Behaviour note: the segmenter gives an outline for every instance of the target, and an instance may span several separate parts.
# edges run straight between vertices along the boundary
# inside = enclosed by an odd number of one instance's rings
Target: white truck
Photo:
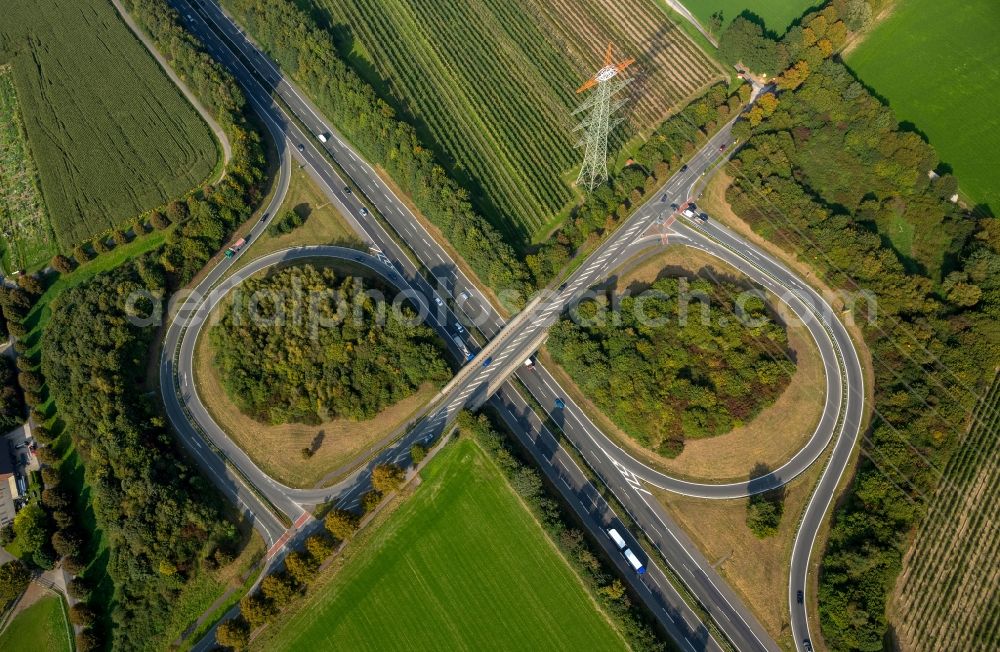
[[[474,356],[468,349],[463,341],[457,336],[453,336],[453,340],[461,353],[464,356],[466,361],[473,360]]]

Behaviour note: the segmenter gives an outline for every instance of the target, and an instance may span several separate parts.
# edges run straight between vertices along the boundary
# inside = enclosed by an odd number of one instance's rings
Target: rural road
[[[467,333],[457,334],[456,323],[474,324],[489,341],[434,410],[405,439],[436,436],[460,409],[482,405],[499,390],[501,400],[517,390],[506,378],[533,352],[548,326],[557,319],[567,305],[649,241],[647,233],[674,203],[683,203],[703,173],[712,167],[731,140],[728,124],[689,160],[688,169],[674,176],[654,198],[644,205],[585,261],[560,290],[542,298],[507,323],[365,161],[334,132],[318,111],[213,3],[173,0],[192,30],[241,83],[253,107],[294,147],[286,150],[295,156],[372,246],[378,258],[423,297],[441,296],[444,306],[431,317],[444,332],[462,338],[470,351],[479,349]],[[540,364],[527,385],[573,445],[611,489],[738,650],[777,648],[746,606],[736,598],[703,557],[653,501],[647,501],[644,482],[708,498],[742,496],[784,484],[810,466],[834,439],[833,452],[800,526],[793,551],[789,597],[797,646],[808,636],[806,604],[794,604],[795,591],[807,588],[809,551],[858,435],[864,394],[857,355],[846,331],[821,297],[767,253],[747,243],[713,221],[695,226],[682,219],[671,224],[672,242],[697,246],[733,265],[776,294],[805,319],[823,354],[828,383],[823,421],[804,448],[782,467],[756,481],[719,485],[684,482],[649,469],[610,442],[566,396]],[[317,498],[347,499],[345,483],[313,493],[279,486],[268,478],[254,486],[291,520]],[[362,215],[358,195],[351,193],[329,160],[333,159],[421,262],[419,268],[378,220]],[[173,360],[165,360],[161,375],[182,379],[186,371],[172,369]],[[677,594],[665,579],[657,585],[664,595]],[[517,437],[529,437],[522,413]],[[709,637],[698,638],[702,648],[718,645]],[[565,408],[555,409],[553,395],[564,398]],[[274,542],[281,525],[267,524]],[[365,478],[359,473],[351,490],[357,492]],[[265,503],[253,492],[255,514]],[[180,332],[164,351],[175,351]],[[314,135],[320,133],[331,134],[324,145]],[[502,418],[520,420],[509,408]],[[291,111],[293,119],[275,97]]]

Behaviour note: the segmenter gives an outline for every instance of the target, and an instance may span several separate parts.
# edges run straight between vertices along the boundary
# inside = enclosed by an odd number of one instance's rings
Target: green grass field
[[[329,583],[306,598],[291,617],[255,643],[259,649],[276,650],[348,649],[353,650],[622,650],[626,646],[588,596],[583,585],[506,483],[499,471],[471,440],[462,440],[450,445],[423,471],[423,483],[396,512],[356,545],[362,546]]]
[[[0,650],[18,650],[44,652],[71,652],[73,648],[71,643],[68,618],[62,598],[56,595],[46,595],[18,614],[9,624],[0,636]]]
[[[108,0],[15,0],[5,3],[0,29],[0,62],[9,61],[13,66],[15,85],[47,212],[60,249],[67,253],[75,244],[128,221],[135,215],[180,195],[206,179],[214,169],[219,155],[210,130],[120,18]]]
[[[752,12],[764,20],[766,29],[782,35],[791,24],[809,9],[822,3],[815,0],[681,0],[683,5],[699,20],[706,29],[710,29],[712,15],[718,11],[722,12],[723,28],[745,10]]]
[[[17,98],[11,65],[1,65],[0,70],[0,235],[0,270],[7,274],[46,262],[54,253],[54,240],[37,183],[37,174],[27,143],[22,114]]]
[[[1000,6],[992,0],[971,0],[961,3],[941,3],[930,0],[907,0],[897,4],[890,16],[877,26],[847,58],[847,62],[863,82],[888,101],[900,121],[911,122],[928,137],[943,162],[952,166],[960,184],[960,190],[975,204],[988,204],[994,214],[1000,212],[1000,126],[996,118],[996,108],[1000,100],[1000,40],[997,29],[1000,24]]]

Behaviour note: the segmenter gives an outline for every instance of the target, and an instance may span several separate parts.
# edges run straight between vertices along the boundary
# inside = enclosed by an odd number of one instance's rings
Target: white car
[[[434,303],[440,307],[443,307],[444,304],[442,300],[439,296],[436,295],[433,297]]]

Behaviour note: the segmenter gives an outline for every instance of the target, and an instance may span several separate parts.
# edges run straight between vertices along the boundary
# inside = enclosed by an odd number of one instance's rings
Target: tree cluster
[[[246,413],[259,421],[273,423],[301,422],[316,423],[339,417],[359,420],[372,418],[384,408],[410,395],[424,381],[442,382],[451,376],[432,328],[424,324],[407,325],[413,316],[407,308],[401,314],[363,292],[362,281],[353,277],[338,277],[333,270],[306,265],[284,269],[266,278],[248,279],[241,288],[243,297],[261,297],[255,316],[244,307],[233,305],[210,332],[217,367],[230,398]]]
[[[867,290],[877,298],[877,319],[863,327],[874,366],[874,417],[862,446],[866,448],[847,499],[835,513],[820,578],[820,609],[824,638],[831,649],[881,650],[887,633],[886,598],[900,570],[908,533],[922,517],[925,497],[933,494],[941,476],[930,469],[944,468],[968,422],[976,395],[987,385],[1000,362],[1000,227],[994,217],[968,214],[948,200],[958,184],[949,174],[929,175],[939,163],[934,149],[913,133],[899,129],[897,118],[838,62],[823,56],[822,40],[840,19],[850,30],[862,29],[872,11],[851,0],[833,3],[807,17],[778,44],[790,55],[778,64],[794,67],[807,60],[807,67],[781,73],[782,77],[806,75],[778,94],[775,110],[753,127],[742,128],[749,139],[729,168],[735,182],[727,193],[734,210],[762,234],[807,258],[830,285],[852,291]],[[863,301],[853,307],[855,319],[864,324],[869,305]],[[905,242],[893,238],[901,224],[914,235]]]
[[[216,633],[216,643],[234,650],[242,650],[248,646],[252,632],[262,626],[289,604],[314,580],[321,565],[335,550],[334,540],[324,532],[309,536],[305,543],[305,551],[293,551],[287,554],[284,560],[284,569],[273,572],[263,579],[259,590],[240,599],[240,615],[221,624]],[[341,522],[351,520],[343,510],[334,510],[341,513]],[[327,522],[329,529],[330,519],[328,515]]]
[[[183,459],[150,398],[134,390],[144,377],[146,354],[156,328],[135,326],[129,319],[128,296],[140,292],[163,294],[163,272],[153,254],[148,254],[65,292],[52,302],[53,313],[43,338],[42,370],[70,434],[87,467],[96,519],[109,541],[108,571],[115,584],[114,639],[115,648],[143,648],[163,630],[177,595],[198,570],[201,557],[235,537],[236,530],[225,522],[216,493],[201,475]],[[70,527],[61,529],[51,541],[72,562],[81,542]],[[42,498],[55,510],[65,510],[70,497],[48,488]],[[151,309],[140,301],[135,310]]]
[[[530,276],[522,258],[504,239],[497,228],[475,211],[467,191],[450,178],[429,149],[421,145],[414,127],[398,117],[390,106],[340,58],[330,37],[316,26],[315,20],[292,0],[233,0],[225,5],[289,75],[303,88],[343,134],[372,162],[384,168],[426,218],[436,225],[485,284],[495,289],[529,289]]]
[[[457,419],[462,436],[472,437],[498,465],[512,487],[540,522],[550,538],[555,543],[569,563],[577,569],[588,590],[628,642],[629,648],[638,652],[664,651],[667,647],[639,604],[632,597],[580,531],[566,524],[576,522],[572,512],[566,510],[543,482],[537,471],[520,459],[508,442],[509,433],[499,430],[487,416],[462,412]]]
[[[763,302],[755,298],[745,304],[744,320],[736,317],[732,301],[743,289],[728,281],[686,280],[666,277],[653,283],[645,297],[622,296],[616,309],[608,312],[605,297],[579,304],[578,319],[565,318],[552,327],[547,345],[554,358],[583,390],[620,428],[644,446],[670,458],[681,452],[684,439],[718,435],[754,417],[762,408],[772,403],[788,384],[795,367],[786,354],[787,334],[779,323],[768,317]]]
[[[17,383],[16,370],[14,362],[6,356],[0,356],[0,434],[5,434],[23,422],[25,418],[25,408],[20,389]],[[0,454],[6,454],[6,451],[0,451]]]
[[[21,594],[27,587],[31,578],[31,574],[21,561],[15,559],[0,565],[0,610],[5,610],[9,603]]]
[[[305,223],[306,218],[302,216],[294,210],[288,210],[282,215],[274,219],[268,228],[268,233],[274,236],[278,236],[289,233],[300,226]]]

